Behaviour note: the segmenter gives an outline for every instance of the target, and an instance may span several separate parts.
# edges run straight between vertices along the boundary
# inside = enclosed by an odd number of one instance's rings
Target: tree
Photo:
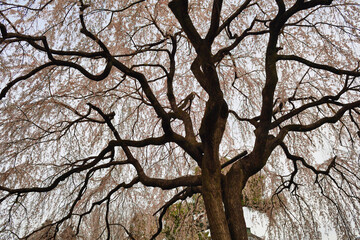
[[[352,238],[359,233],[360,189],[359,163],[360,87],[359,79],[360,9],[357,1],[306,0],[244,1],[133,0],[115,1],[52,0],[20,1],[1,1],[1,124],[1,176],[0,180],[1,236],[16,238],[31,236],[45,228],[51,228],[55,239],[67,227],[86,239],[135,238],[131,231],[129,220],[143,210],[158,214],[158,226],[149,238],[153,239],[161,233],[163,216],[171,205],[200,193],[204,202],[212,239],[247,239],[246,226],[242,209],[246,184],[252,176],[263,178],[263,199],[273,198],[260,208],[270,216],[269,237],[276,238],[320,238],[322,225],[330,220],[339,237]]]

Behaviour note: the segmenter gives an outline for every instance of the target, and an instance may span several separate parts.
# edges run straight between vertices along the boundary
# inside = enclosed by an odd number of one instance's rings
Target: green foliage
[[[257,174],[250,178],[243,192],[243,206],[257,210],[261,212],[265,212],[271,205],[271,200],[265,196],[264,192],[265,180],[265,176],[260,174]]]
[[[164,225],[163,233],[167,240],[173,240],[181,238],[184,239],[192,239],[207,240],[211,239],[209,231],[207,230],[208,226],[207,221],[205,214],[204,204],[202,199],[200,195],[195,195],[189,200],[180,202],[175,204],[169,208],[166,215],[164,219]]]

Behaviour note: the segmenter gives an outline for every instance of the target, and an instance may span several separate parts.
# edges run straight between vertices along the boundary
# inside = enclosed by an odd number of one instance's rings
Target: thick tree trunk
[[[228,113],[227,105],[221,96],[217,99],[210,98],[207,103],[204,118],[200,130],[200,136],[202,140],[204,153],[202,161],[202,193],[209,222],[212,239],[217,240],[230,240],[231,238],[229,228],[227,222],[222,199],[221,167],[219,159],[219,147],[224,131],[227,118],[227,111]]]
[[[240,163],[235,163],[226,176],[221,179],[222,176],[219,170],[220,166],[214,166],[214,165],[206,167],[204,166],[202,175],[203,177],[203,196],[210,226],[211,234],[212,239],[248,240],[247,234],[246,225],[243,213],[242,198],[241,193],[248,179],[241,168]],[[205,154],[204,157],[210,157]]]
[[[222,196],[221,185],[220,177],[213,174],[203,173],[203,186],[202,191],[205,205],[208,219],[209,221],[212,239],[217,240],[231,240],[229,228],[226,217],[222,200]]]
[[[211,99],[207,102],[207,106],[200,131],[200,135],[203,142],[204,155],[202,161],[202,193],[210,226],[212,240],[225,240],[236,239],[247,240],[247,235],[246,226],[243,214],[241,200],[241,192],[245,184],[245,179],[240,164],[234,165],[226,177],[222,179],[221,167],[219,159],[219,147],[225,127],[227,116],[227,105],[224,100],[218,101]]]
[[[223,184],[224,200],[224,205],[226,213],[228,224],[232,240],[248,240],[246,225],[243,213],[242,196],[242,191],[246,183],[246,179],[242,169],[240,167],[240,163],[238,162],[233,165],[231,169],[225,177]]]

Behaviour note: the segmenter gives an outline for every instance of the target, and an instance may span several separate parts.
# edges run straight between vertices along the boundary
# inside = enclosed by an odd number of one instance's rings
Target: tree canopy
[[[244,206],[268,215],[267,239],[321,239],[329,228],[335,229],[339,239],[353,239],[360,234],[360,79],[360,4],[355,0],[171,0],[5,0],[0,2],[1,55],[0,116],[0,238],[13,239],[23,238],[36,239],[42,236],[58,239],[153,239],[163,237],[180,226],[179,215],[183,218],[192,215],[201,228],[208,223],[212,240],[247,239],[246,225],[243,213]],[[191,236],[205,237],[194,228]],[[183,210],[179,201],[192,205]],[[197,200],[204,204],[196,208]]]

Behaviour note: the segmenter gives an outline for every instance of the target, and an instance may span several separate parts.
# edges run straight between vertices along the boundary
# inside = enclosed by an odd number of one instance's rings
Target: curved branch
[[[201,192],[199,191],[201,190],[194,188],[190,188],[188,187],[175,195],[159,209],[152,215],[155,215],[161,211],[158,221],[158,229],[156,233],[151,237],[151,240],[156,239],[157,236],[161,233],[162,229],[162,220],[168,208],[176,202],[180,200],[184,200],[187,198],[192,196],[193,194]]]
[[[258,125],[258,117],[250,118],[252,119],[246,118],[241,118],[235,111],[231,110],[229,110],[229,113],[233,115],[237,120],[242,121],[248,122],[254,126],[255,127],[259,126]]]
[[[118,145],[119,144],[115,141],[110,141],[107,147],[103,149],[97,157],[92,161],[87,164],[74,168],[66,172],[55,179],[49,186],[45,187],[41,187],[19,188],[14,188],[16,189],[9,188],[2,186],[0,186],[0,191],[4,191],[10,193],[4,197],[0,199],[0,203],[4,201],[5,199],[11,195],[16,194],[34,192],[48,192],[56,188],[59,184],[61,182],[65,180],[69,177],[75,173],[79,173],[93,167],[100,161],[104,158],[106,154],[113,151],[114,147]]]
[[[14,85],[23,80],[25,80],[31,77],[42,70],[48,67],[53,65],[54,64],[50,62],[40,66],[34,69],[27,74],[19,77],[14,80],[9,82],[1,91],[0,96],[0,100],[1,100],[5,97],[7,93]]]
[[[282,129],[279,134],[280,135],[285,134],[290,131],[303,132],[311,131],[327,123],[334,123],[340,120],[340,119],[345,113],[347,111],[354,108],[360,107],[360,100],[357,101],[352,103],[346,104],[344,104],[342,108],[336,112],[333,116],[329,117],[326,117],[322,118],[311,124],[306,125],[296,124],[288,125],[282,128]]]
[[[1,91],[0,96],[0,100],[4,98],[9,90],[16,84],[21,81],[29,78],[33,76],[37,73],[46,68],[50,66],[64,66],[73,68],[79,71],[85,76],[91,80],[96,81],[100,81],[106,78],[110,73],[112,66],[112,61],[108,61],[106,66],[102,73],[98,75],[94,75],[89,72],[84,68],[76,63],[59,60],[54,60],[54,61],[46,63],[34,69],[27,74],[23,75],[8,83],[5,88]]]
[[[337,103],[338,102],[334,102],[339,99],[342,94],[347,91],[347,86],[344,86],[344,87],[337,95],[333,96],[325,96],[318,100],[307,104],[305,104],[298,108],[293,110],[286,114],[280,117],[270,124],[270,129],[272,129],[279,126],[281,123],[293,117],[310,108],[319,106],[323,104],[333,103]],[[338,104],[341,105],[343,104]]]
[[[1,40],[1,41],[6,42],[10,41],[11,42],[19,42],[24,41],[28,43],[36,49],[40,51],[47,52],[47,51],[52,54],[62,56],[76,56],[90,58],[105,57],[105,55],[103,51],[95,52],[73,51],[68,51],[51,49],[50,47],[46,48],[36,43],[36,41],[41,40],[45,37],[38,37],[26,35],[18,33],[11,33],[3,32],[2,34],[3,36]],[[0,26],[2,31],[6,31],[6,29],[4,25],[0,23]]]
[[[18,8],[23,8],[28,10],[37,11],[41,11],[45,8],[51,3],[55,0],[50,0],[46,2],[45,2],[42,6],[38,8],[34,8],[24,5],[12,3],[6,3],[7,6],[10,6]],[[1,4],[5,4],[2,0],[1,3]]]
[[[321,174],[326,175],[328,175],[330,171],[335,165],[336,156],[332,159],[326,170],[319,170],[314,167],[306,162],[304,158],[291,154],[284,142],[281,142],[280,145],[284,152],[287,158],[295,162],[298,161],[299,161],[307,168],[317,175]]]
[[[360,76],[360,72],[358,71],[352,71],[340,69],[333,67],[328,65],[315,63],[311,61],[305,59],[295,55],[278,55],[278,60],[285,60],[296,61],[304,64],[310,67],[317,69],[328,71],[338,75],[346,75],[351,76],[358,77]]]

